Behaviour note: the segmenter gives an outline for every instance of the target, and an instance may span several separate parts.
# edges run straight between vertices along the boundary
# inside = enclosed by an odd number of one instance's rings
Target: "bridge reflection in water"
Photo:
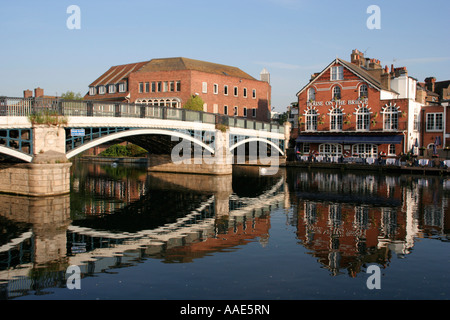
[[[79,265],[85,278],[101,272],[110,272],[118,268],[132,267],[147,259],[158,259],[163,263],[190,262],[218,252],[229,251],[255,241],[264,246],[270,241],[271,213],[282,212],[287,224],[295,229],[297,241],[294,246],[302,245],[324,267],[333,275],[346,273],[353,278],[371,262],[386,267],[394,253],[399,257],[410,254],[417,237],[432,237],[447,241],[450,225],[448,213],[449,183],[437,177],[383,176],[354,173],[284,170],[273,176],[261,175],[258,167],[234,167],[232,176],[211,176],[146,172],[146,168],[126,167],[75,163],[72,167],[71,195],[41,198],[0,195],[0,221],[3,231],[0,237],[0,286],[3,298],[9,299],[25,295],[48,293],[47,288],[64,288],[66,284],[65,270],[71,265]]]

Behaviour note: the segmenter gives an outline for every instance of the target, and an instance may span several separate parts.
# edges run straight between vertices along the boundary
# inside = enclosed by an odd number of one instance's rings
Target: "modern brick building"
[[[261,80],[256,79],[238,68],[214,63],[179,57],[171,58],[153,59],[149,61],[116,66],[112,67],[89,85],[89,92],[85,95],[84,100],[122,101],[179,108],[183,106],[190,97],[194,95],[200,96],[204,102],[203,111],[249,118],[256,120],[266,121],[270,120],[270,113],[271,87],[269,81],[269,75],[265,69],[261,74]]]
[[[357,50],[353,50],[350,62],[337,58],[329,63],[321,72],[313,74],[308,84],[303,87],[297,94],[298,100],[298,128],[293,131],[292,137],[296,142],[296,148],[299,152],[308,154],[312,152],[325,156],[377,157],[381,153],[391,157],[410,152],[420,137],[419,126],[421,105],[416,99],[417,80],[409,76],[406,68],[382,67],[379,60],[366,58]]]

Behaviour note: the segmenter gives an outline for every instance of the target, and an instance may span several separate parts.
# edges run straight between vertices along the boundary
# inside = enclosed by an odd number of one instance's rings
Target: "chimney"
[[[39,88],[35,88],[34,90],[35,96],[35,98],[43,97],[44,95],[44,90],[38,87]]]
[[[432,92],[435,92],[435,86],[436,78],[434,77],[429,77],[425,79],[425,84],[427,89]]]
[[[28,89],[23,91],[23,95],[25,99],[30,98],[34,97],[33,96],[33,92],[30,90]]]
[[[357,66],[361,66],[363,64],[364,58],[364,54],[359,51],[359,50],[356,49],[352,51],[351,58],[351,63],[357,65]]]
[[[382,86],[383,86],[389,90],[391,89],[391,74],[388,72],[384,72],[386,73],[381,74],[381,82]],[[388,71],[388,68],[386,67],[385,71]]]
[[[260,80],[263,81],[264,81],[270,84],[270,74],[265,68],[261,71],[260,76]]]

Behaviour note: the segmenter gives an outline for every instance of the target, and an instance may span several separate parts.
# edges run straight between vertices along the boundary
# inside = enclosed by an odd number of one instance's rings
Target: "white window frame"
[[[359,97],[360,99],[364,99],[368,98],[368,86],[365,84],[361,84],[359,88]]]
[[[233,95],[236,97],[238,97],[238,91],[239,91],[237,86],[234,86],[233,91],[234,89]]]
[[[99,86],[98,89],[98,94],[105,94],[106,90],[105,91],[105,86],[101,85],[103,86]]]
[[[319,154],[325,156],[341,156],[343,153],[343,147],[341,144],[331,143],[324,143],[319,145]]]
[[[368,108],[366,107],[361,107],[357,110],[356,115],[356,130],[359,131],[370,131],[370,112]],[[361,112],[364,110],[366,112]]]
[[[390,144],[388,148],[388,155],[391,156],[395,156],[396,154],[396,145],[394,144]]]
[[[111,84],[109,85],[108,86],[108,93],[112,94],[116,93],[116,85],[112,84]]]
[[[90,87],[89,90],[89,95],[95,95],[96,93],[96,88],[94,87]]]
[[[308,96],[307,97],[308,101],[314,101],[317,99],[315,98],[316,92],[314,88],[309,88],[307,94]]]
[[[443,130],[443,113],[441,112],[437,112],[435,113],[427,113],[426,116],[426,131],[429,132],[442,132]]]
[[[375,144],[356,144],[352,146],[352,155],[361,157],[362,158],[367,158],[376,157],[378,153],[378,146]]]
[[[383,113],[383,127],[384,131],[397,131],[399,127],[399,114],[398,109],[391,105],[386,108]]]
[[[332,68],[331,66],[330,80],[333,81],[343,80],[344,79],[343,72],[343,66],[333,66]]]
[[[207,82],[202,82],[202,93],[207,93],[208,89],[207,91]]]
[[[311,109],[307,111],[305,115],[305,131],[309,131],[309,132],[313,131],[317,131],[318,115],[317,111],[313,109]]]
[[[253,89],[252,92],[252,98],[255,99],[256,99],[256,89]]]
[[[124,93],[122,92],[126,92],[126,83],[122,82],[123,83],[119,83],[119,92]]]
[[[213,84],[213,94],[218,94],[219,89],[218,88],[218,84]]]
[[[338,99],[336,100],[341,100],[342,96],[342,90],[340,86],[337,85],[333,87],[332,94],[332,98],[333,100]],[[338,98],[337,96],[338,94]]]
[[[224,95],[228,96],[228,85],[224,85]]]
[[[330,113],[330,131],[342,131],[343,129],[343,115],[344,115],[341,109],[337,108],[333,108]]]

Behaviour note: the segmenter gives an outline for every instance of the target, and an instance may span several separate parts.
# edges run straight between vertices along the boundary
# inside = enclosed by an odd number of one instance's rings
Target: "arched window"
[[[305,115],[306,125],[306,131],[316,131],[317,129],[317,113],[316,111],[311,109],[310,111],[309,109]]]
[[[357,156],[362,158],[375,157],[377,156],[378,150],[378,146],[374,144],[357,144],[352,146],[352,152],[353,156]]]
[[[366,84],[362,84],[359,88],[359,98],[364,99],[368,97],[368,88]]]
[[[336,131],[341,131],[343,126],[343,115],[342,110],[338,108],[334,108],[331,112],[330,117],[330,129]]]
[[[320,145],[319,146],[319,151],[320,155],[329,156],[338,156],[342,155],[342,145],[338,144],[322,144]]]
[[[398,112],[397,108],[391,105],[384,110],[384,130],[398,130]]]
[[[335,86],[333,89],[333,99],[335,99],[340,100],[341,98],[341,88],[339,86]]]
[[[364,131],[369,130],[370,128],[370,112],[368,108],[364,107],[360,107],[357,111],[356,113],[357,117],[357,130]]]
[[[313,88],[309,88],[308,91],[308,101],[315,101],[315,89]]]

